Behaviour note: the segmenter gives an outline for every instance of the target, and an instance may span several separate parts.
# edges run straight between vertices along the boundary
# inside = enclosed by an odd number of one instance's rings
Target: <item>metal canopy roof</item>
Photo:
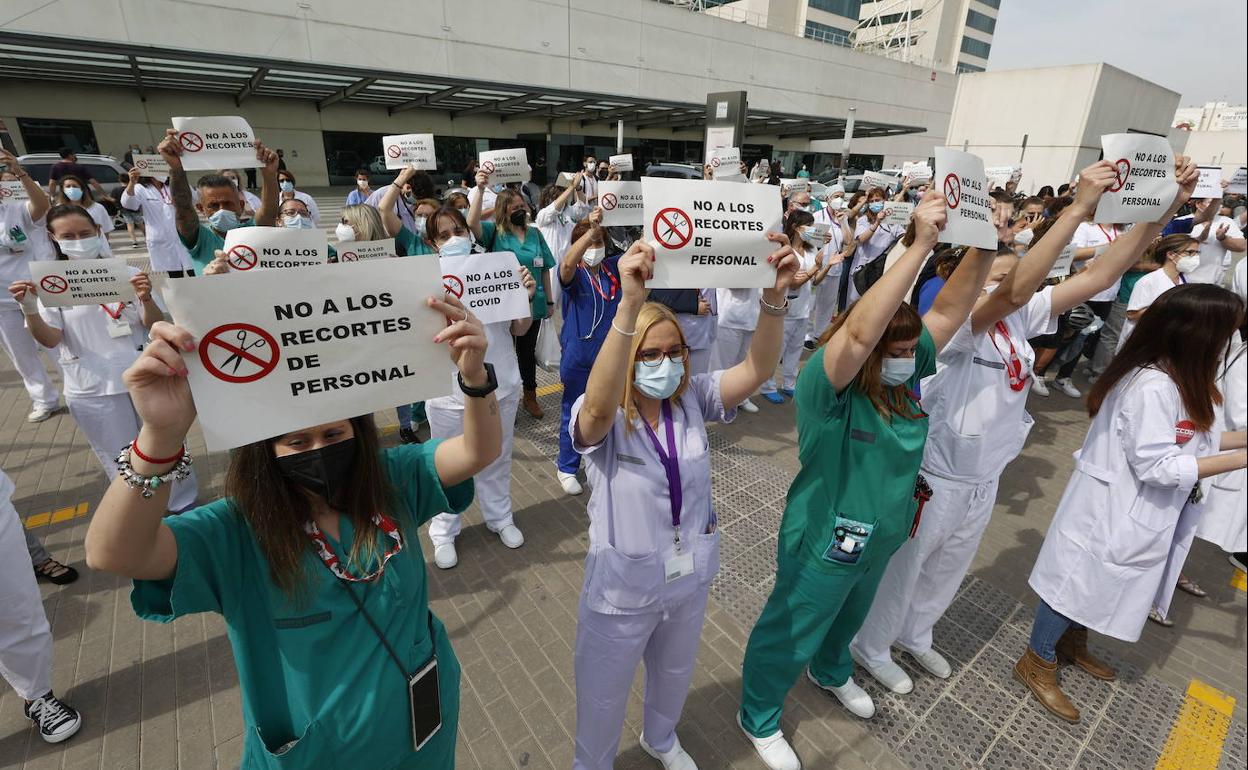
[[[237,105],[254,96],[290,98],[316,102],[318,109],[340,102],[386,106],[391,115],[415,108],[447,112],[452,118],[480,114],[496,115],[501,122],[524,118],[578,120],[582,128],[619,119],[636,128],[687,130],[705,125],[705,105],[495,83],[385,71],[86,40],[74,40],[0,31],[0,79],[70,82],[132,88],[145,100],[148,89],[208,92],[232,95]],[[786,138],[835,139],[844,137],[845,119],[749,109],[746,126],[747,135]],[[922,133],[926,128],[860,121],[855,121],[855,138]]]

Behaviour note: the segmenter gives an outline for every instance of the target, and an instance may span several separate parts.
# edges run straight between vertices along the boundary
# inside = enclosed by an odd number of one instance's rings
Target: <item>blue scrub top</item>
[[[569,283],[562,283],[563,295],[562,305],[563,323],[560,335],[562,348],[561,366],[589,370],[608,333],[622,295],[619,285],[619,262],[621,254],[604,259],[596,276],[579,265]],[[592,281],[596,281],[606,299],[595,289]]]

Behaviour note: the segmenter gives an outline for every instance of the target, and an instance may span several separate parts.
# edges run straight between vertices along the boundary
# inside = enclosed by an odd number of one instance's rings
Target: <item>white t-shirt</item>
[[[106,257],[112,257],[113,254],[106,235],[115,229],[112,217],[108,213],[104,206],[97,202],[93,202],[87,210],[93,221],[100,227],[101,241],[101,256]]]
[[[1070,244],[1075,249],[1101,246],[1111,243],[1126,230],[1116,225],[1106,225],[1088,222],[1083,222],[1078,225]],[[1121,279],[1119,277],[1111,287],[1091,297],[1088,301],[1112,301],[1116,299]],[[1090,267],[1094,260],[1088,260],[1083,263],[1083,269]]]
[[[7,291],[8,286],[14,281],[31,279],[28,262],[54,259],[55,255],[43,218],[37,221],[31,219],[28,201],[0,203],[0,274],[0,288],[4,289],[0,302],[10,307],[17,307],[16,302]]]
[[[492,189],[486,186],[482,202],[481,211],[486,212],[492,210],[495,206],[497,195]],[[479,188],[475,186],[468,191],[468,198],[470,208],[475,199],[480,195]]]
[[[62,342],[55,348],[64,376],[64,392],[67,397],[87,397],[123,394],[127,391],[121,375],[139,356],[138,348],[142,343],[142,325],[139,311],[134,302],[123,303],[111,303],[106,307],[114,313],[120,312],[120,318],[130,324],[131,334],[121,337],[111,337],[108,330],[109,315],[104,306],[96,304],[61,308],[47,308],[40,305],[40,314],[45,322],[63,332]]]
[[[761,289],[721,289],[716,290],[718,313],[718,325],[724,328],[748,331],[754,331],[757,326],[760,310]]]
[[[1185,276],[1181,276],[1178,283],[1172,280],[1163,269],[1159,268],[1149,273],[1138,280],[1132,290],[1127,307],[1127,312],[1147,309],[1159,297],[1174,286],[1184,283]],[[1126,316],[1119,336],[1116,350],[1120,350],[1137,323]]]
[[[168,185],[157,190],[154,185],[136,185],[133,196],[123,191],[120,202],[124,208],[141,212],[144,219],[145,238],[153,271],[180,271],[194,268],[187,248],[182,244],[176,228],[175,211]]]
[[[1235,293],[1246,303],[1248,303],[1248,259],[1241,259],[1236,266],[1231,284],[1231,290]]]
[[[519,391],[521,387],[521,380],[515,350],[514,338],[510,331],[511,321],[500,321],[483,324],[488,344],[486,359],[494,368],[498,386],[495,397],[500,400]],[[456,372],[452,371],[451,376],[452,382],[451,395],[430,400],[438,408],[463,410],[465,397],[459,386]]]
[[[985,334],[973,335],[969,318],[937,357],[937,372],[921,383],[923,408],[930,414],[929,433],[922,465],[924,471],[949,479],[974,482],[996,477],[1020,452],[1034,422],[1025,409],[1035,355],[1027,339],[1056,331],[1057,325],[1052,313],[1052,287],[1043,288],[1024,306],[1002,320],[1006,335],[995,328]],[[1026,379],[1020,388],[1011,387],[1009,367],[1017,367]]]
[[[1244,238],[1243,232],[1232,219],[1218,214],[1209,226],[1205,238],[1199,242],[1200,264],[1198,268],[1185,276],[1190,283],[1219,283],[1230,263],[1231,253],[1216,237],[1217,231],[1223,225],[1228,225],[1227,238]],[[1191,233],[1192,238],[1198,238],[1205,229],[1204,224],[1194,226]]]

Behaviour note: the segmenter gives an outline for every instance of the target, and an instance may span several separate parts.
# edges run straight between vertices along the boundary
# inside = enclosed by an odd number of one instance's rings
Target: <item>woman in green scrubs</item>
[[[916,511],[916,481],[929,423],[915,396],[919,380],[934,373],[936,354],[968,318],[996,252],[971,250],[924,318],[903,302],[945,224],[945,201],[930,191],[913,213],[916,238],[904,254],[850,310],[835,321],[799,375],[796,392],[800,469],[790,488],[778,542],[778,569],[774,588],[749,638],[743,666],[743,695],[739,723],[765,763],[772,770],[797,770],[801,765],[779,728],[784,699],[803,669],[816,685],[835,694],[854,713],[864,717],[861,698],[871,699],[853,683],[849,644],[864,620],[888,560],[910,534]]]
[[[199,612],[218,612],[225,618],[241,686],[244,725],[242,768],[411,768],[453,770],[461,672],[443,626],[428,610],[425,571],[417,528],[440,511],[462,511],[472,500],[472,477],[501,451],[493,372],[483,363],[487,342],[481,324],[450,297],[428,303],[448,320],[439,340],[447,343],[465,394],[464,435],[452,439],[381,450],[371,415],[317,425],[242,447],[231,454],[225,499],[164,519],[170,478],[186,466],[184,439],[196,416],[182,356],[194,354],[196,341],[182,328],[161,322],[152,327],[152,342],[124,377],[143,424],[136,439],[117,459],[122,472],[106,492],[87,534],[86,553],[90,566],[133,578],[132,604],[139,617],[160,622]],[[437,679],[419,679],[409,692],[409,681],[436,658]]]

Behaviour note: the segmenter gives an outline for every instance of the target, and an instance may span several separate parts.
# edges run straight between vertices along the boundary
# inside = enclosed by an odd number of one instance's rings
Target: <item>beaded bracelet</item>
[[[763,312],[775,316],[786,316],[790,306],[789,300],[786,296],[784,303],[780,306],[772,305],[760,297],[760,306]]]
[[[184,446],[172,468],[164,474],[152,476],[144,476],[136,472],[131,466],[131,456],[133,449],[133,441],[121,450],[115,461],[118,467],[119,475],[130,488],[139,490],[144,499],[151,498],[156,490],[165,484],[186,479],[190,474],[192,458]]]

